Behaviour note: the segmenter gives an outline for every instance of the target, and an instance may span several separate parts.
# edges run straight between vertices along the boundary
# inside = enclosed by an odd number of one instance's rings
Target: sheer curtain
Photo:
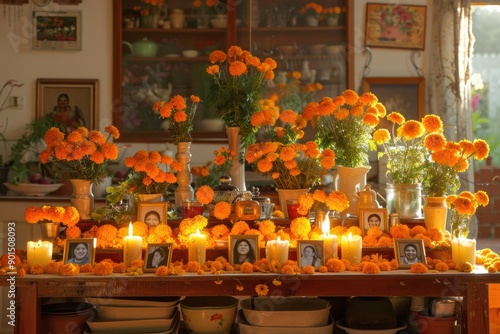
[[[428,94],[428,110],[432,113],[440,116],[447,128],[445,134],[449,140],[473,139],[470,108],[469,107],[469,84],[471,59],[474,40],[472,33],[471,4],[471,0],[441,0],[433,1],[432,34],[430,53]],[[462,190],[468,190],[473,191],[473,168],[469,168],[468,172],[461,174]]]

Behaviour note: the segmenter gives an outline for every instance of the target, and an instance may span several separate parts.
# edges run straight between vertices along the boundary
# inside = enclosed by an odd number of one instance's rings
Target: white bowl
[[[9,190],[20,193],[27,196],[36,196],[40,197],[48,194],[57,190],[63,186],[63,183],[51,184],[24,183],[13,184],[6,182],[4,184]]]
[[[118,306],[105,306],[99,305],[95,308],[100,319],[105,321],[124,320],[130,320],[153,319],[160,318],[171,319],[177,309],[177,305],[166,307],[140,307]]]
[[[230,333],[233,325],[235,321],[238,304],[238,299],[230,296],[204,296],[202,297],[188,296],[180,302],[182,317],[189,333],[200,334],[209,334]]]
[[[212,27],[217,28],[226,28],[227,26],[227,17],[225,16],[218,16],[218,17],[210,19],[210,24],[211,22]]]
[[[153,319],[131,320],[105,321],[96,316],[93,320],[86,321],[92,333],[124,333],[165,332],[171,330],[179,320],[179,311],[176,311],[174,315],[171,319]]]
[[[199,52],[198,50],[183,50],[182,53],[183,56],[189,58],[193,58],[198,56]]]
[[[238,314],[238,328],[240,334],[301,334],[305,333],[324,334],[329,334],[333,333],[334,323],[333,319],[330,315],[328,324],[326,326],[304,327],[281,327],[275,326],[271,327],[257,326],[253,326],[248,323],[244,317],[242,310],[240,310]]]
[[[180,317],[180,312],[176,312],[174,315],[172,325],[171,323],[170,329],[151,332],[146,332],[149,334],[176,334],[179,332],[180,324],[181,324]],[[130,333],[143,333],[143,330],[131,332],[126,329],[123,331],[119,329],[116,330],[104,331],[95,332],[90,329],[86,329],[83,334],[91,334],[95,333],[104,334],[109,334]]]
[[[180,297],[136,297],[138,298],[130,297],[124,297],[126,298],[118,297],[108,297],[92,298],[88,297],[87,300],[88,302],[96,305],[113,306],[145,307],[168,307],[173,306],[178,304]]]
[[[247,322],[251,325],[272,327],[276,326],[287,327],[313,327],[326,326],[329,320],[331,304],[326,300],[315,297],[260,297],[254,298],[252,304],[252,298],[242,300],[240,304]]]
[[[345,327],[345,319],[343,319],[336,322],[335,325],[339,328],[350,334],[394,334],[406,328],[407,327],[406,323],[402,322],[403,321],[398,321],[397,325],[398,327],[397,328],[387,329],[358,329]]]

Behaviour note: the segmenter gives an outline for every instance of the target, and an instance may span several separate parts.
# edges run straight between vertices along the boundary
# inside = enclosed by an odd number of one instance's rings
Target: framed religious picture
[[[365,39],[365,45],[369,47],[378,47],[423,50],[425,45],[426,10],[427,6],[413,5],[405,5],[398,3],[367,3],[366,10]]]
[[[324,240],[297,240],[297,256],[298,266],[302,268],[302,267],[307,266],[312,266],[316,269],[325,264],[324,257]]]
[[[155,272],[158,267],[164,266],[168,267],[171,261],[173,250],[173,243],[152,243],[147,246],[145,254],[144,266],[143,271],[146,272]]]
[[[34,50],[46,50],[69,51],[78,51],[82,50],[82,15],[80,11],[33,11],[32,17],[33,23],[33,27],[32,46]]]
[[[64,248],[63,259],[63,263],[67,264],[71,263],[81,265],[89,264],[92,265],[94,264],[96,242],[96,238],[77,238],[75,239],[67,239]]]
[[[400,269],[409,268],[416,263],[422,263],[427,265],[426,255],[425,250],[424,243],[422,239],[403,239],[395,238],[394,243],[395,258],[398,262],[398,266]]]
[[[91,130],[97,128],[98,114],[98,99],[99,81],[96,79],[37,79],[36,84],[37,89],[36,92],[36,118],[39,119],[46,116],[51,118],[57,122],[62,123],[68,132],[82,126],[84,126]]]
[[[388,114],[394,110],[402,114],[406,120],[415,120],[419,121],[425,116],[425,79],[422,77],[367,77],[362,80],[363,92],[370,92],[376,95],[378,99],[385,107]],[[381,120],[380,127],[388,128],[393,124],[386,120]]]
[[[166,222],[167,216],[167,210],[168,202],[139,202],[138,205],[137,216],[137,220],[144,222],[150,226],[156,226],[161,223]]]
[[[388,232],[388,212],[386,208],[367,208],[363,209],[358,209],[359,213],[359,226],[361,230],[365,233],[367,232],[369,228],[374,227],[379,227],[383,232]]]
[[[231,265],[242,264],[245,262],[253,263],[259,260],[260,256],[259,239],[259,235],[228,235],[228,253],[229,261]]]

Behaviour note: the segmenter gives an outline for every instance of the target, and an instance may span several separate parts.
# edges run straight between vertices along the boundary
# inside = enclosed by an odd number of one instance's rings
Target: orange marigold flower
[[[206,204],[210,203],[213,199],[215,194],[213,189],[209,186],[207,185],[203,185],[198,188],[196,192],[196,200],[202,204]]]
[[[326,263],[326,267],[327,267],[329,272],[342,272],[346,270],[346,266],[344,262],[340,260],[335,258],[330,258],[332,259],[328,259]]]
[[[315,267],[310,265],[305,265],[307,266],[302,267],[301,272],[303,274],[314,274],[315,272]]]
[[[404,123],[405,121],[405,119],[403,115],[397,112],[392,112],[387,116],[387,120],[391,121],[393,123],[400,125]]]
[[[240,271],[243,273],[252,273],[253,271],[253,264],[249,262],[244,262],[240,267]]]
[[[362,272],[368,274],[373,274],[380,273],[381,270],[377,264],[373,262],[365,262],[363,263]]]
[[[231,204],[223,201],[216,203],[214,210],[214,217],[220,220],[224,220],[230,216],[232,207]]]
[[[428,272],[428,268],[425,264],[421,263],[417,263],[412,265],[410,271],[413,273],[426,273]]]
[[[80,267],[71,263],[67,264],[65,264],[61,266],[60,270],[60,274],[63,276],[76,276],[80,271]]]
[[[168,276],[169,274],[169,268],[166,266],[159,266],[155,271],[155,275],[158,276]]]
[[[475,139],[473,143],[475,152],[474,157],[474,159],[481,160],[485,159],[488,155],[490,150],[487,142],[481,139]]]
[[[449,269],[448,265],[444,262],[438,262],[435,266],[434,268],[438,271],[441,272],[448,271]]]
[[[443,124],[439,116],[431,114],[425,116],[422,120],[422,124],[424,127],[426,132],[430,133],[441,132],[443,129]]]
[[[380,145],[389,141],[390,137],[391,139],[390,132],[386,129],[379,129],[375,131],[372,136],[374,141],[378,144]]]
[[[421,137],[424,134],[425,130],[424,126],[419,122],[413,120],[409,120],[402,125],[401,130],[401,135],[405,140],[409,140]]]
[[[258,284],[255,288],[255,292],[256,292],[258,296],[267,296],[269,289],[267,285],[265,284]]]
[[[290,275],[295,273],[293,266],[286,264],[287,265],[283,265],[280,271],[281,274]]]
[[[390,228],[390,234],[392,237],[393,238],[410,238],[410,231],[408,226],[404,224],[397,224],[399,225],[395,225]]]

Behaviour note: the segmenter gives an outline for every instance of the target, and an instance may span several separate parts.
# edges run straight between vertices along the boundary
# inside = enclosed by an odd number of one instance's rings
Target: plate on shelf
[[[180,57],[180,54],[166,54],[165,57],[172,58],[176,57]]]
[[[48,194],[57,190],[63,186],[63,183],[49,184],[27,183],[12,184],[12,183],[5,182],[4,184],[9,190],[20,193],[27,196],[36,196],[40,197]]]

